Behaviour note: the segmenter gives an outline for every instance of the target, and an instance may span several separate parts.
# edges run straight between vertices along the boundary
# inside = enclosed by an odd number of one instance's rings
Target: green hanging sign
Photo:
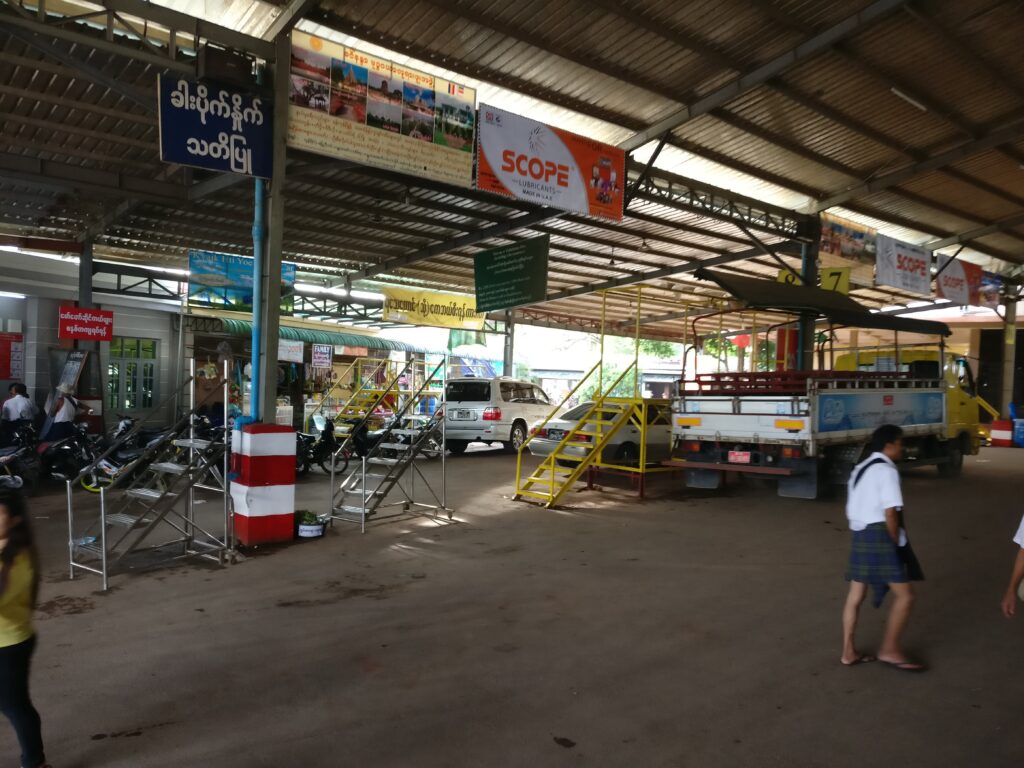
[[[543,301],[546,297],[550,235],[538,237],[478,253],[475,259],[476,312],[484,312],[506,309]]]

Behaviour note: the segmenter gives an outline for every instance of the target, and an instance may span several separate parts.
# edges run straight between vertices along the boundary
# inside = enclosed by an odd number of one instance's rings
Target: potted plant
[[[299,538],[318,538],[323,536],[327,521],[325,516],[318,515],[310,510],[296,510],[295,517],[296,536]]]

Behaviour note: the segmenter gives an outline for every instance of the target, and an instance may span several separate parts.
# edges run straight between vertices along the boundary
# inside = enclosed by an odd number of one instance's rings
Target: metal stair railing
[[[345,425],[341,429],[343,437],[333,453],[331,462],[332,470],[337,461],[337,457],[350,449],[353,437],[359,430],[366,426],[374,418],[374,411],[390,396],[399,397],[398,383],[402,377],[413,370],[413,361],[409,361],[397,372],[384,389],[377,391],[376,395],[363,410],[363,414],[353,423]]]
[[[361,359],[355,361],[345,372],[334,386],[332,390],[340,385],[344,376],[355,368],[359,384],[354,388],[348,399],[339,408],[336,416],[340,416],[357,407],[356,403],[368,401],[367,394],[375,391],[374,380],[379,372],[386,372],[392,361],[385,359],[375,361],[376,365],[366,375],[359,366],[366,362]],[[319,411],[323,411],[323,400],[320,408],[313,412],[313,417]]]
[[[553,508],[589,466],[601,456],[603,450],[618,431],[634,417],[635,406],[631,403],[615,402],[611,394],[630,372],[638,372],[635,360],[606,390],[598,395],[589,409],[564,435],[548,456],[544,458],[531,474],[523,479],[521,472],[521,462],[517,468],[516,489],[513,500],[529,497],[543,501],[546,508]],[[582,450],[582,455],[565,453],[565,449],[570,446]],[[533,486],[545,487],[549,490],[538,490]],[[609,414],[614,414],[613,419],[603,418]],[[572,465],[560,466],[559,461]],[[591,431],[587,430],[588,425],[595,428]]]
[[[191,384],[191,407],[161,439],[146,446],[139,456],[121,468],[107,487],[101,487],[99,517],[87,526],[82,537],[76,539],[72,480],[67,481],[70,578],[75,578],[76,569],[101,575],[104,591],[108,588],[111,557],[134,531],[140,533],[131,543],[118,551],[115,564],[141,548],[142,543],[159,524],[164,523],[182,534],[181,538],[146,548],[153,550],[184,542],[184,556],[201,556],[222,561],[223,552],[230,550],[232,539],[227,474],[230,449],[226,441],[229,399],[228,369],[226,364],[219,391],[223,397],[225,428],[220,441],[196,440],[194,430],[196,412],[219,390],[214,389],[197,402],[195,396],[195,363],[193,359],[191,374],[178,390]],[[222,492],[224,496],[224,533],[222,538],[208,531],[196,522],[194,491],[196,487]],[[94,470],[100,461],[112,454],[124,442],[118,441],[81,473]],[[120,505],[109,513],[109,494],[120,492]],[[112,538],[107,530],[113,526],[124,528],[123,534]],[[176,506],[187,492],[185,513],[177,511]],[[79,554],[92,556],[95,561],[85,562],[77,558]],[[188,462],[181,463],[182,449],[187,449]],[[218,485],[204,484],[211,476]]]
[[[431,384],[444,381],[445,361],[441,361],[428,376],[424,370],[424,381],[410,396],[404,399],[390,423],[382,431],[373,445],[361,456],[359,465],[349,470],[339,485],[333,471],[331,478],[332,491],[329,514],[332,520],[360,523],[361,530],[365,532],[367,519],[383,506],[402,506],[402,510],[387,517],[410,513],[415,508],[432,511],[436,520],[439,512],[445,512],[450,520],[453,514],[446,504],[446,460],[444,448],[445,424],[443,408],[438,408],[423,427],[406,427],[401,425],[416,418],[412,412],[427,398],[436,397]],[[416,457],[437,451],[442,461],[442,484],[440,496],[436,493],[416,462]],[[433,503],[420,502],[415,499],[415,478],[417,474],[433,499]],[[387,505],[383,502],[396,486],[403,490],[404,500]],[[400,480],[411,467],[414,471],[410,491],[401,486]],[[368,472],[367,465],[387,467],[382,473]],[[358,504],[346,503],[351,496],[357,497]],[[396,443],[396,438],[408,437],[408,442],[401,440]]]

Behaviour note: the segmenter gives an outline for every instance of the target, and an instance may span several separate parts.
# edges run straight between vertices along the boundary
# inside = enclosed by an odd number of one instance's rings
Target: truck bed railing
[[[784,395],[803,395],[814,389],[867,389],[888,388],[911,389],[940,387],[940,381],[935,378],[924,378],[905,372],[802,371],[772,371],[768,372],[727,372],[704,374],[697,374],[694,379],[681,382],[680,393],[684,396]]]

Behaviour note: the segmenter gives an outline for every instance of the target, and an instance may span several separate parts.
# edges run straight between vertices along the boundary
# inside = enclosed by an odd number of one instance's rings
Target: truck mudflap
[[[712,469],[688,469],[686,472],[686,484],[689,488],[712,489],[718,489],[722,486],[723,478],[723,472]]]
[[[721,487],[726,472],[756,475],[765,475],[778,478],[778,495],[782,497],[812,499],[817,498],[819,491],[819,462],[813,458],[803,459],[783,459],[779,466],[768,467],[722,462],[709,462],[670,460],[662,463],[666,465],[686,469],[686,487],[715,490]]]
[[[777,491],[779,496],[789,498],[812,499],[818,498],[820,476],[818,460],[812,458],[786,460],[788,467],[792,470],[791,474],[779,477]]]

